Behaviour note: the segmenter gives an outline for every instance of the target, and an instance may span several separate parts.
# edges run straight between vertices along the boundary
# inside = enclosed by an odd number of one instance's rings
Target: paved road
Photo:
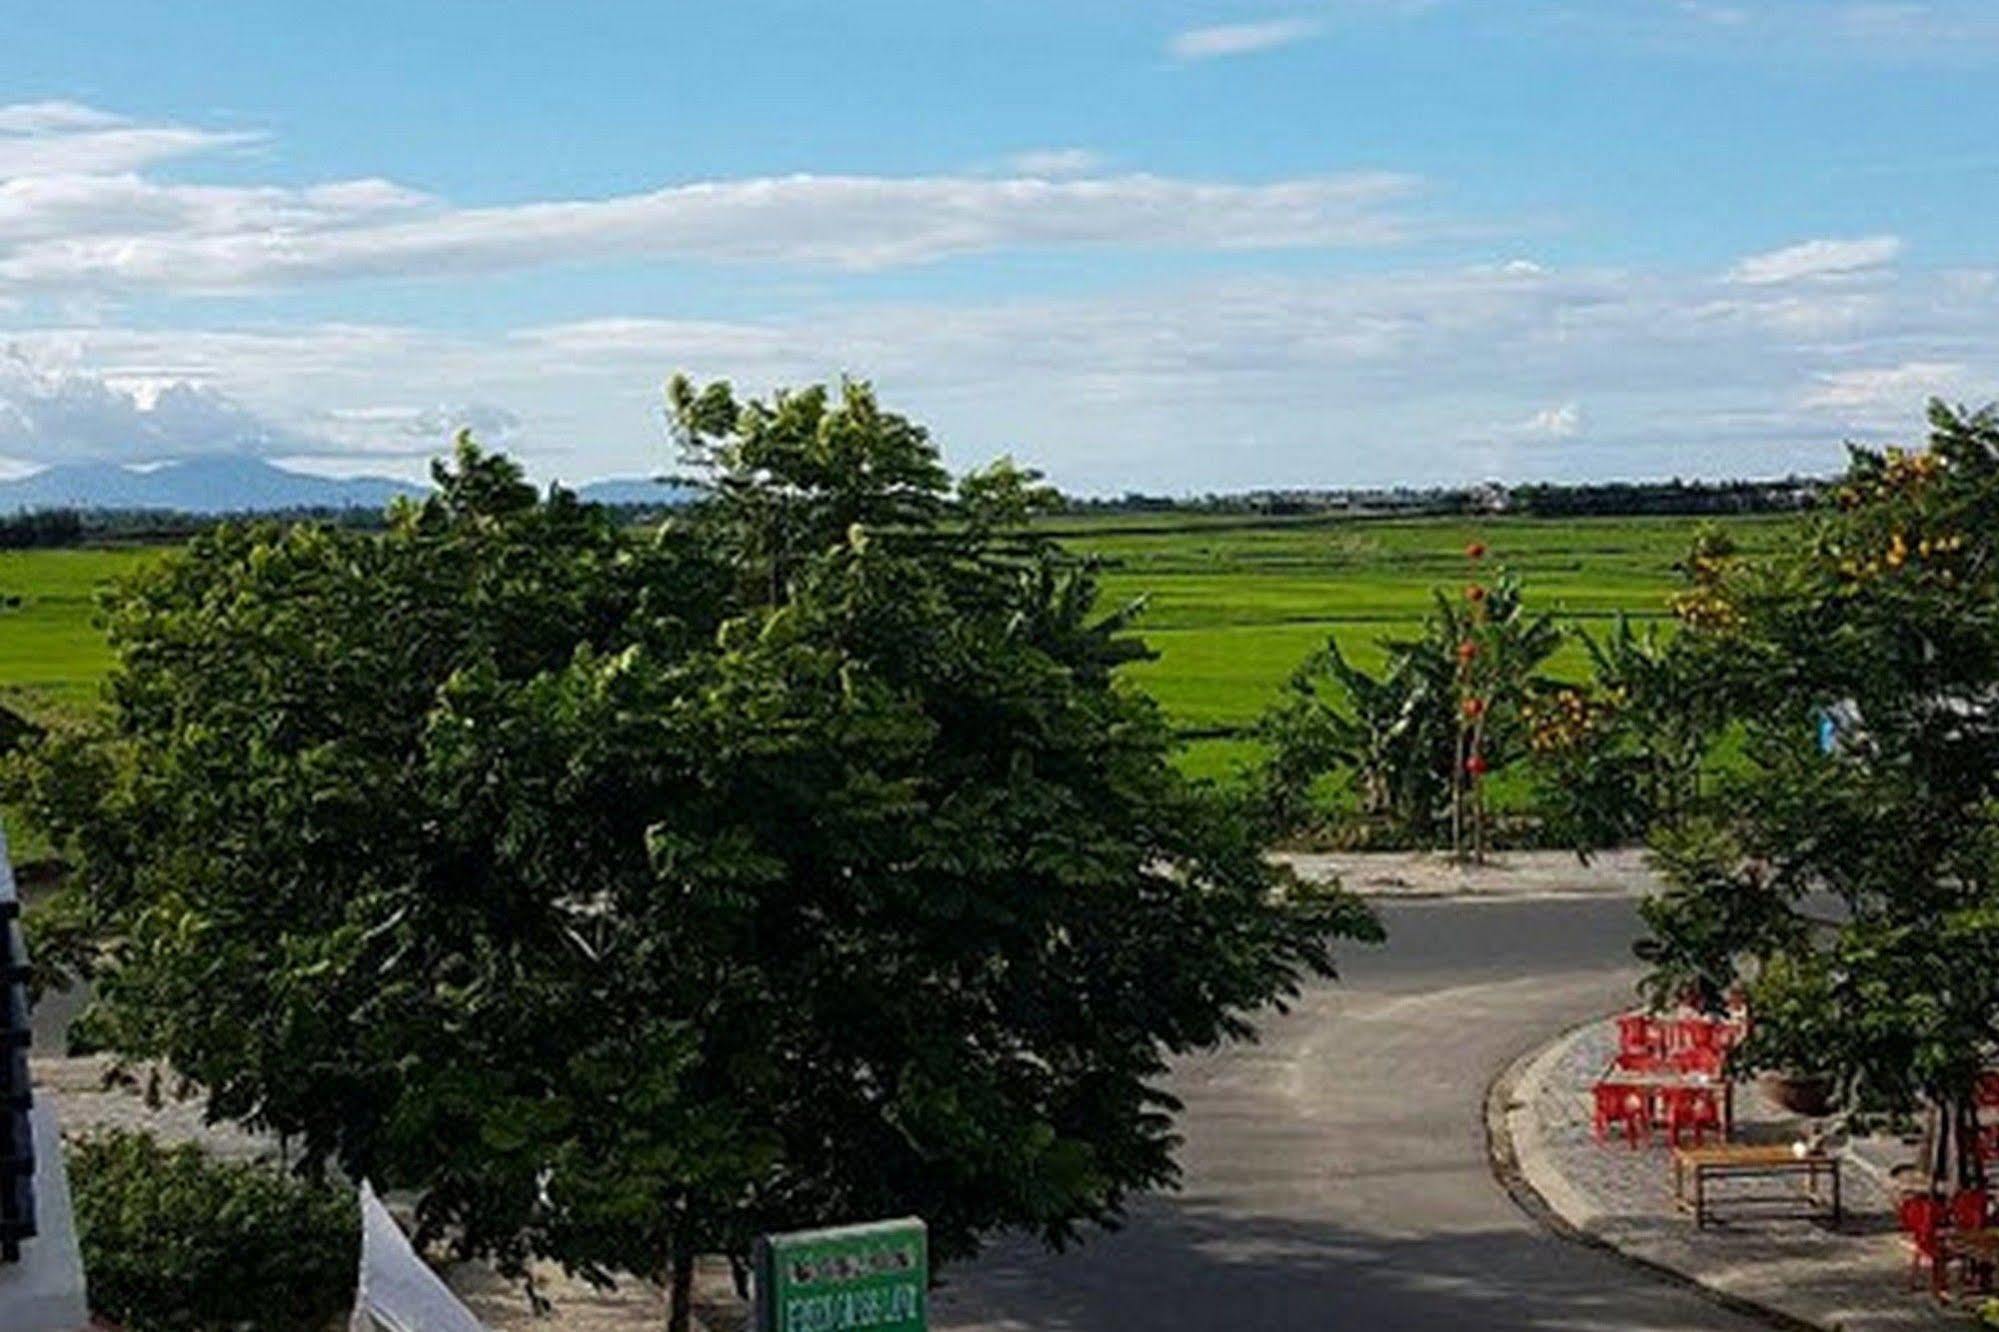
[[[1628,944],[1637,929],[1629,900],[1409,901],[1383,909],[1392,941],[1378,952],[1349,954],[1342,983],[1313,989],[1290,1015],[1267,1022],[1263,1042],[1188,1062],[1173,1084],[1186,1103],[1183,1192],[1138,1206],[1127,1228],[1062,1256],[1012,1242],[949,1274],[936,1302],[938,1326],[957,1332],[1290,1332],[1294,1330],[1743,1329],[1760,1326],[1599,1253],[1551,1236],[1519,1210],[1491,1178],[1481,1111],[1488,1082],[1512,1058],[1556,1029],[1623,1002],[1632,994]]]

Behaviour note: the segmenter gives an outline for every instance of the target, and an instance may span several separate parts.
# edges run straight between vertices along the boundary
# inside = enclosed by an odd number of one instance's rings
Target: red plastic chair
[[[1691,1033],[1699,1020],[1683,1017],[1673,1017],[1661,1022],[1663,1043],[1668,1054],[1677,1054],[1691,1047],[1692,1043]]]
[[[1646,1073],[1657,1072],[1671,1068],[1668,1053],[1668,1022],[1641,1012],[1623,1014],[1617,1019],[1619,1031],[1619,1049],[1614,1061],[1615,1067],[1622,1070]]]
[[[1702,1145],[1706,1133],[1711,1130],[1719,1137],[1723,1129],[1720,1099],[1716,1089],[1704,1087],[1673,1087],[1664,1092],[1668,1138],[1676,1147],[1681,1141],[1683,1132],[1691,1131],[1695,1147]]]
[[[1612,1124],[1621,1125],[1631,1147],[1635,1150],[1641,1146],[1641,1138],[1649,1140],[1652,1127],[1652,1110],[1649,1097],[1640,1090],[1628,1084],[1606,1081],[1594,1086],[1594,1130],[1598,1141],[1605,1141]]]
[[[1730,1024],[1705,1016],[1674,1018],[1667,1026],[1666,1045],[1670,1054],[1677,1058],[1698,1053],[1722,1055],[1734,1043],[1729,1033]]]
[[[1619,1058],[1656,1058],[1661,1054],[1662,1038],[1658,1023],[1647,1013],[1633,1012],[1622,1014],[1616,1019],[1619,1039]]]
[[[1696,1047],[1679,1052],[1672,1059],[1672,1065],[1678,1072],[1718,1077],[1722,1072],[1725,1059],[1724,1053],[1720,1049]]]
[[[1948,1255],[1943,1233],[1948,1210],[1941,1201],[1924,1193],[1905,1197],[1898,1206],[1898,1221],[1911,1240],[1912,1254],[1908,1277],[1908,1289],[1916,1290],[1923,1265],[1928,1262],[1930,1269],[1930,1282],[1933,1293],[1941,1295],[1946,1290]]]

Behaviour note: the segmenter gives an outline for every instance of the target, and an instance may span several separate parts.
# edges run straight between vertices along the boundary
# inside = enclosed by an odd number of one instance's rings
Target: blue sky
[[[403,4],[35,5],[0,57],[0,466],[240,450],[334,472],[415,472],[453,424],[472,423],[544,476],[576,480],[666,467],[658,386],[676,368],[760,389],[850,372],[929,423],[959,465],[1008,451],[1077,490],[1191,491],[1281,485],[1778,473],[1836,466],[1842,441],[1907,435],[1930,393],[1980,403],[1999,382],[1999,255],[1996,250],[1999,6],[1984,0],[1308,0],[1290,4],[991,3]]]

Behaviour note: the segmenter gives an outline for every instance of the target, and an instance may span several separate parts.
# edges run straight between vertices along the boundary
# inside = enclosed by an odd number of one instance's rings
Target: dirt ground
[[[504,1280],[487,1268],[462,1267],[447,1274],[450,1284],[480,1321],[495,1332],[652,1332],[664,1327],[667,1307],[662,1289],[645,1282],[623,1282],[614,1291],[600,1291],[549,1268],[538,1272],[537,1279],[552,1308],[537,1316],[518,1285]],[[725,1263],[704,1264],[696,1283],[696,1324],[708,1332],[742,1332],[747,1314],[735,1297]]]

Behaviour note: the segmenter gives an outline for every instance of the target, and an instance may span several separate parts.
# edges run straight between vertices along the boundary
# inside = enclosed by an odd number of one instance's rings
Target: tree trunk
[[[671,1262],[669,1292],[668,1332],[689,1332],[691,1321],[692,1283],[694,1264],[693,1255],[681,1246],[676,1246]]]
[[[1485,787],[1485,773],[1468,773],[1467,779],[1472,821],[1472,838],[1471,863],[1482,867],[1486,864],[1488,844]],[[1473,756],[1482,758],[1487,712],[1482,712],[1471,728],[1467,764]]]
[[[1985,1174],[1977,1143],[1977,1112],[1974,1104],[1966,1099],[1939,1097],[1932,1102],[1926,1166],[1932,1195],[1947,1197],[1961,1191],[1985,1187]]]
[[[1465,732],[1461,723],[1453,742],[1450,782],[1450,829],[1452,862],[1463,865],[1465,858],[1463,836],[1463,798],[1462,787],[1465,757]]]

